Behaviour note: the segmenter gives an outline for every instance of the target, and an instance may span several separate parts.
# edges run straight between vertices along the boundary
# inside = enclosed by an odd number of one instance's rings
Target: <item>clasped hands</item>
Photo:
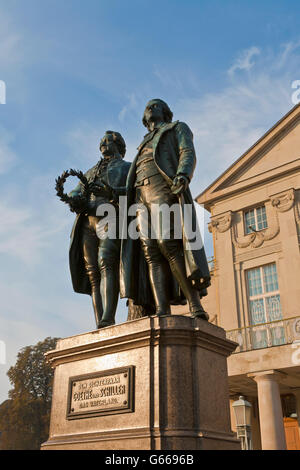
[[[94,194],[96,197],[103,196],[108,196],[110,200],[111,199],[113,198],[113,189],[108,185],[101,181],[102,182],[92,183],[89,186],[90,193]]]
[[[87,197],[80,194],[72,195],[72,196],[69,202],[70,208],[72,212],[79,214],[86,211],[86,210],[91,209],[94,205],[94,201],[89,201]],[[89,186],[89,193],[97,197],[106,196],[111,202],[115,202],[115,195],[114,191],[111,187],[106,184],[102,182],[92,183]]]

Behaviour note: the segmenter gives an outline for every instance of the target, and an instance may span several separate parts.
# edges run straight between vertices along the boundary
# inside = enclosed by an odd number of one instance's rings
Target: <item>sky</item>
[[[49,337],[66,337],[93,330],[95,326],[90,297],[73,293],[68,264],[69,239],[74,217],[55,195],[55,178],[68,168],[76,168],[85,171],[99,161],[99,140],[109,128],[121,132],[127,144],[126,159],[131,162],[146,131],[141,121],[146,102],[153,98],[161,98],[168,103],[176,119],[186,122],[193,132],[198,164],[190,187],[195,198],[286,113],[294,106],[292,83],[300,78],[300,3],[292,0],[119,0],[0,0],[0,102],[2,82],[7,86],[5,103],[0,105],[0,403],[6,399],[10,385],[5,372],[15,363],[18,350]],[[207,256],[213,256],[212,241],[206,227],[210,217],[205,214],[203,236]],[[118,305],[117,322],[126,321],[126,307],[124,299]]]

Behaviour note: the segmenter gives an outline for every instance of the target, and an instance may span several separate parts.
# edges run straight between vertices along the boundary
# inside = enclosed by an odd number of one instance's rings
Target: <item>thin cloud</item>
[[[4,9],[0,7],[0,45],[1,43],[0,52],[0,62],[2,68],[8,65],[18,62],[22,55],[22,35],[15,29],[9,16],[5,13]]]
[[[17,262],[25,265],[31,270],[44,261],[46,262],[52,248],[60,242],[59,239],[64,231],[70,224],[69,218],[63,205],[60,206],[54,199],[45,199],[32,178],[30,183],[36,189],[34,198],[39,193],[39,205],[27,207],[23,201],[8,194],[0,199],[0,216],[1,220],[0,229],[0,252],[7,261],[13,263]],[[9,193],[8,187],[5,192]]]
[[[99,123],[99,125],[85,122],[84,123],[80,123],[68,131],[65,137],[66,142],[69,148],[69,155],[64,164],[70,167],[74,167],[74,165],[83,171],[85,171],[95,165],[101,157],[99,146],[100,141],[107,129],[108,130],[115,130],[121,133],[126,143],[126,151],[125,160],[132,161],[137,151],[137,146],[140,143],[137,136],[136,140],[131,136],[126,135],[120,127],[119,118],[120,120],[120,115],[115,118],[114,122],[106,125]]]
[[[123,122],[124,121],[126,116],[129,112],[136,111],[138,104],[137,99],[135,93],[131,93],[128,97],[127,104],[123,106],[122,110],[120,112],[118,117],[121,122]]]
[[[17,156],[12,148],[12,144],[14,139],[12,134],[8,133],[4,128],[0,126],[0,174],[4,174],[8,172],[13,168],[17,161]]]
[[[80,166],[81,170],[87,169],[95,164],[100,159],[99,143],[105,131],[101,130],[100,126],[91,125],[86,122],[81,122],[75,127],[67,132],[66,137],[66,142],[70,150],[68,161],[71,166],[75,163]]]
[[[241,52],[235,63],[232,65],[228,71],[228,73],[231,77],[238,70],[244,71],[248,71],[254,66],[255,62],[251,60],[253,59],[253,57],[260,54],[261,53],[260,49],[254,46],[250,48]]]
[[[285,66],[289,67],[289,63],[287,62],[291,56],[295,55],[295,54],[298,48],[299,50],[300,45],[300,41],[293,41],[295,42],[290,42],[286,43],[281,46],[281,51],[278,55],[278,61],[274,63],[274,67],[278,69],[283,69],[281,68]]]

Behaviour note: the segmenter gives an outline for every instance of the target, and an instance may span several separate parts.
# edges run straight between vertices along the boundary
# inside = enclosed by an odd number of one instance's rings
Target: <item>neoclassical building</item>
[[[297,105],[278,122],[206,189],[195,200],[211,213],[210,229],[214,244],[214,264],[212,268],[212,284],[203,303],[210,315],[216,323],[227,331],[227,336],[238,343],[238,348],[228,360],[229,383],[232,402],[243,394],[252,405],[252,433],[254,449],[300,449],[299,429],[300,417],[300,204],[300,105]]]

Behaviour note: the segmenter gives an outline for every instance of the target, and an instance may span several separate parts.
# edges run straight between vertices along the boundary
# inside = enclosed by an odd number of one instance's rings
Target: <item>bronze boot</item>
[[[99,325],[99,328],[102,328],[116,324],[115,323],[115,315],[118,301],[119,289],[119,270],[113,266],[111,268],[107,268],[101,271],[101,281],[100,286],[102,301],[103,309],[103,313],[102,318]]]

